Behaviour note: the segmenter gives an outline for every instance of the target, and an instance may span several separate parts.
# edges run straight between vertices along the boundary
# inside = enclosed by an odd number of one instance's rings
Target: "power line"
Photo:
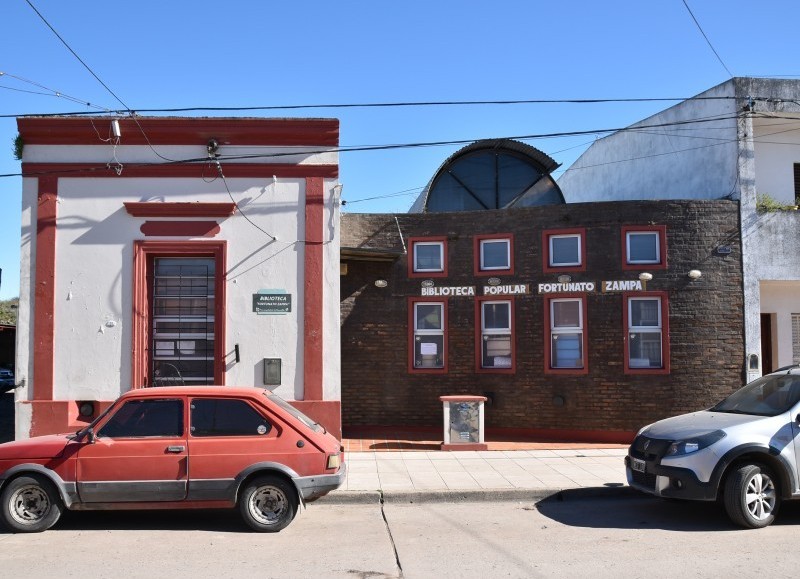
[[[504,139],[522,141],[575,136],[594,135],[606,133],[645,131],[649,129],[668,127],[682,127],[694,124],[738,119],[738,115],[728,116],[720,116],[713,116],[673,122],[604,129],[599,129],[503,137]],[[469,139],[408,143],[329,148],[303,152],[309,155],[329,153],[342,153],[376,151],[471,144],[478,139]],[[240,155],[218,155],[219,160],[232,161],[277,158],[297,155],[296,151]],[[170,158],[164,162],[127,163],[129,167],[162,166],[176,164],[195,164],[209,162],[207,157],[176,160]],[[25,176],[45,175],[54,173],[63,174],[86,172],[104,171],[109,168],[103,164],[95,167],[47,172],[27,172]],[[0,174],[0,178],[22,176],[22,172],[10,174]]]
[[[723,61],[718,53],[710,41],[697,19],[693,13],[686,0],[682,0],[683,3],[697,27],[705,39],[708,45],[711,49],[720,63],[725,69],[728,73],[731,78],[735,77]]]
[[[0,88],[4,88],[10,90],[32,94],[62,98],[80,104],[84,104],[88,107],[92,107],[104,112],[110,112],[110,109],[101,106],[95,105],[82,99],[77,98],[60,91],[53,89],[34,81],[9,73],[0,71],[0,77],[5,77],[12,78],[21,82],[40,88],[49,92],[46,93],[21,89],[5,86],[0,86]]]
[[[30,0],[25,0],[26,2],[34,11],[45,24],[56,36],[62,43],[99,83],[127,110],[130,111],[129,107],[113,92],[70,46],[39,11]]]
[[[168,108],[153,108],[130,110],[107,110],[111,114],[139,114],[197,112],[243,112],[321,109],[380,108],[458,106],[522,105],[539,104],[596,104],[700,101],[738,100],[733,96],[695,96],[691,97],[616,98],[576,99],[534,99],[512,100],[462,101],[422,101],[367,103],[340,103],[285,105],[270,105],[243,107],[215,107],[207,106]],[[0,118],[67,116],[83,116],[93,114],[84,110],[58,113],[32,113],[2,114]],[[751,97],[755,100],[776,100],[760,97]]]

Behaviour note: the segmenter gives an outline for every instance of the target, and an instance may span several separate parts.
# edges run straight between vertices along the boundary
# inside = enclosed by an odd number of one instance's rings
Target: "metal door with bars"
[[[150,360],[151,384],[155,386],[180,385],[202,385],[214,383],[215,297],[215,259],[210,257],[162,258],[153,259],[152,274],[152,295]]]

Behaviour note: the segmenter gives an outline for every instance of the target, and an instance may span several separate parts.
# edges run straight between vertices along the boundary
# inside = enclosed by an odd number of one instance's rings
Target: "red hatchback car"
[[[276,532],[287,526],[293,519],[301,502],[314,500],[341,486],[347,473],[341,444],[333,435],[279,397],[262,388],[204,387],[139,388],[123,395],[93,423],[77,433],[45,436],[0,444],[0,518],[12,532],[36,532],[46,530],[57,522],[64,508],[78,510],[214,508],[238,508],[245,522],[256,531]]]

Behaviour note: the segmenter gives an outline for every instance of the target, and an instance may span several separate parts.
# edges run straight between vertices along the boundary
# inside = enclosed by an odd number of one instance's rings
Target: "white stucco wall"
[[[793,120],[783,113],[780,118],[754,119],[753,123],[754,135],[756,182],[756,189],[759,194],[767,194],[780,203],[794,205],[795,201],[794,176],[794,163],[800,163],[800,119]]]
[[[736,106],[734,100],[688,100],[632,125],[628,130],[620,131],[597,141],[563,173],[557,181],[568,203],[577,202],[615,200],[671,199],[718,199],[736,192],[737,127],[735,118]],[[714,98],[733,96],[733,84],[728,82],[702,93],[698,97]],[[673,123],[686,123],[667,126]]]
[[[774,315],[773,330],[773,367],[777,368],[793,364],[792,331],[792,314],[800,314],[800,282],[762,281],[760,285],[761,305],[761,313]]]
[[[133,241],[146,238],[139,228],[146,219],[127,214],[123,201],[230,202],[231,198],[213,166],[209,166],[208,178],[131,178],[126,176],[106,178],[61,178],[58,189],[56,249],[54,400],[111,400],[131,387]],[[282,358],[282,385],[273,389],[287,399],[303,399],[303,326],[305,243],[305,178],[262,178],[227,178],[227,187],[241,210],[260,228],[277,237],[275,241],[247,221],[240,211],[227,218],[216,218],[221,230],[212,240],[227,240],[227,272],[217,272],[226,276],[226,384],[263,386],[263,357]],[[339,353],[339,251],[338,187],[336,179],[324,180],[323,341],[324,400],[340,400]],[[32,285],[35,274],[35,213],[38,185],[36,178],[23,179],[21,286],[17,358],[18,378],[33,379],[31,330],[33,317]],[[33,146],[25,147],[24,162],[109,162],[111,146]],[[336,152],[307,154],[304,147],[238,147],[226,154],[248,154],[287,151],[298,155],[274,157],[275,163],[338,163]],[[258,315],[252,311],[252,295],[266,289],[281,289],[292,295],[292,313],[282,315]],[[156,154],[147,147],[119,147],[113,152],[122,164],[158,160]],[[158,147],[159,154],[171,158],[193,158],[206,155],[205,147]],[[27,435],[31,422],[18,412],[17,437]],[[28,386],[17,391],[18,400],[32,399]],[[233,362],[234,344],[239,344],[240,363]],[[182,240],[186,237],[150,237],[146,240]]]

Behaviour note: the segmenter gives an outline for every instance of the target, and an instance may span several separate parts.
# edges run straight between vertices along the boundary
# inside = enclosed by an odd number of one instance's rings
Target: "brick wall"
[[[744,355],[742,274],[737,202],[725,201],[645,201],[575,204],[496,211],[397,215],[406,245],[409,237],[447,236],[448,277],[434,279],[437,286],[477,286],[479,296],[487,278],[474,276],[473,236],[506,232],[514,234],[514,275],[498,275],[504,284],[530,284],[531,294],[515,297],[516,368],[514,374],[482,374],[475,369],[475,297],[448,298],[448,372],[444,374],[419,374],[409,371],[408,298],[420,296],[421,279],[409,279],[405,255],[392,262],[346,260],[348,272],[341,277],[342,369],[342,424],[440,427],[442,410],[438,396],[453,394],[489,394],[492,400],[486,409],[486,428],[541,429],[630,432],[663,417],[707,407],[742,384]],[[586,228],[586,271],[569,274],[574,282],[637,279],[639,271],[622,271],[621,227],[663,225],[667,228],[667,269],[649,271],[654,275],[646,290],[668,292],[671,373],[664,375],[632,375],[624,373],[623,294],[587,293],[588,373],[584,375],[545,375],[544,296],[535,292],[538,282],[556,283],[558,274],[542,272],[542,229]],[[402,249],[395,216],[346,214],[342,221],[342,247]],[[702,270],[702,277],[694,282],[685,275],[692,269]],[[716,247],[730,246],[731,254],[720,255]],[[387,279],[388,287],[376,288],[375,279]]]

